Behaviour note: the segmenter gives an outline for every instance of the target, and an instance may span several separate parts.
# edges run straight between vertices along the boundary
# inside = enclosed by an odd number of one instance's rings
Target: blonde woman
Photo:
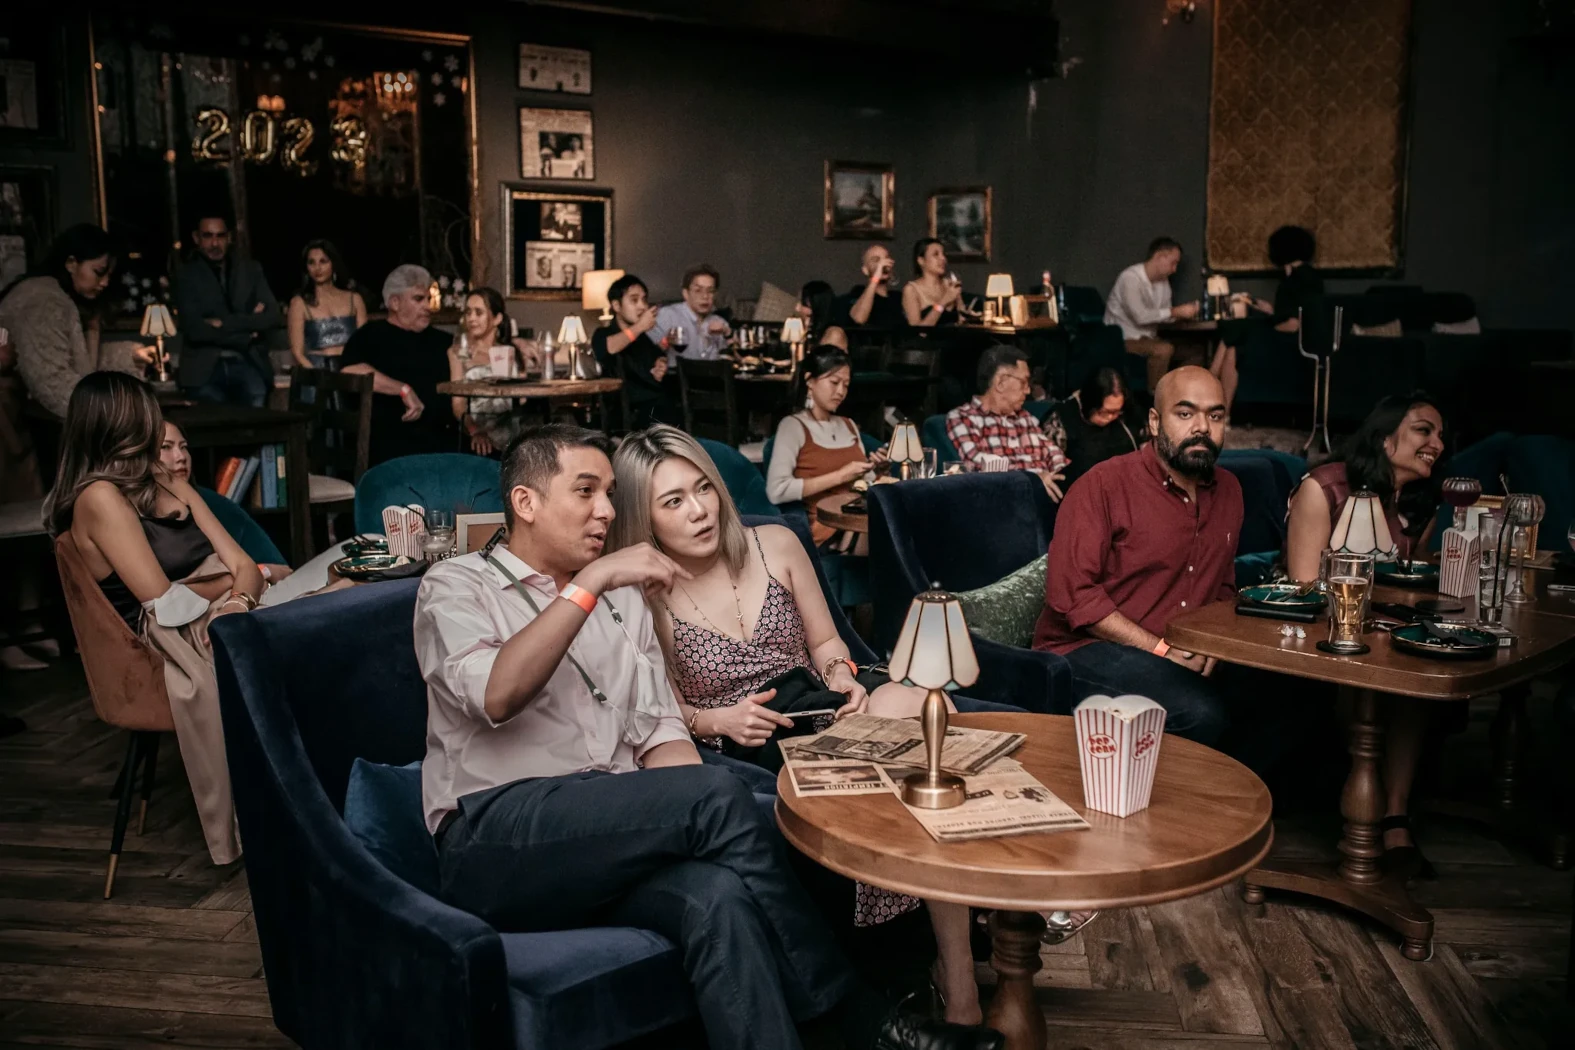
[[[779,727],[791,727],[793,720],[764,706],[776,695],[764,683],[802,667],[847,699],[835,717],[866,710],[889,718],[917,715],[924,691],[889,682],[869,692],[857,681],[849,650],[838,634],[813,565],[796,534],[782,525],[745,528],[712,460],[696,440],[676,428],[660,425],[627,436],[614,456],[614,516],[608,550],[649,542],[691,575],[653,602],[654,623],[683,716],[700,745],[720,749],[724,737],[745,748],[763,748]],[[976,1025],[982,1019],[968,934],[968,908],[953,903],[927,902],[939,949],[935,978],[946,1004],[946,1021]],[[859,884],[854,922],[871,926],[918,907],[917,899]]]

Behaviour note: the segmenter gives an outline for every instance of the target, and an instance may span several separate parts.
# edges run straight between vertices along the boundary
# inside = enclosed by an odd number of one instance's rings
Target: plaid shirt
[[[952,410],[946,417],[946,434],[964,462],[978,463],[983,454],[992,454],[1007,457],[1013,469],[1044,471],[1054,474],[1063,469],[1069,461],[1064,452],[1047,437],[1033,415],[1021,409],[1014,415],[1006,416],[990,413],[985,410],[979,397],[975,396],[971,401]]]

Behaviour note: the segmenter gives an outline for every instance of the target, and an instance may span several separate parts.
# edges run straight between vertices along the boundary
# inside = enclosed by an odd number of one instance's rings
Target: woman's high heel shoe
[[[1099,911],[1079,913],[1064,911],[1053,911],[1046,914],[1046,929],[1041,938],[1042,943],[1052,945],[1061,943],[1077,934],[1099,915]]]
[[[1436,870],[1415,844],[1408,846],[1385,848],[1383,863],[1388,869],[1401,872],[1405,877],[1434,882],[1438,877]],[[1409,816],[1402,814],[1384,818],[1378,825],[1381,834],[1393,830],[1411,831]]]

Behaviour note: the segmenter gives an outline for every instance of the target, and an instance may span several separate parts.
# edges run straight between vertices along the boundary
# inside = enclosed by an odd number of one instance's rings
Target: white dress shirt
[[[1168,279],[1153,282],[1149,278],[1142,262],[1128,267],[1119,275],[1108,297],[1104,323],[1121,326],[1125,339],[1155,338],[1158,326],[1171,318],[1172,302],[1172,290]]]
[[[637,770],[641,756],[661,743],[690,738],[670,686],[649,610],[639,588],[618,588],[605,594],[567,649],[606,697],[606,704],[596,698],[566,657],[533,700],[507,722],[495,723],[484,710],[485,690],[501,646],[535,619],[536,614],[501,572],[476,551],[435,565],[426,573],[418,592],[414,622],[414,646],[428,693],[427,755],[422,767],[423,804],[428,831],[435,832],[443,816],[465,795],[525,779],[597,770],[619,773]],[[500,544],[491,555],[521,582],[543,610],[559,595],[552,577],[537,572]],[[634,729],[636,721],[652,728]]]
[[[721,356],[731,330],[722,319],[713,313],[701,320],[685,301],[665,305],[658,310],[656,322],[650,334],[652,340],[659,343],[674,328],[683,328],[688,341],[680,356],[676,347],[668,346],[669,367],[675,367],[677,358],[681,356],[694,360],[714,360]],[[722,322],[723,333],[710,333],[709,328],[713,321]]]

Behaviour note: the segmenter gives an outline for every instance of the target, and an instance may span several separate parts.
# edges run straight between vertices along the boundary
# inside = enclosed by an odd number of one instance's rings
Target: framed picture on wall
[[[18,17],[15,24],[0,31],[0,145],[45,146],[59,148],[68,145],[62,80],[63,29],[45,19],[37,20]]]
[[[941,240],[950,261],[990,261],[992,249],[992,188],[986,187],[945,188],[934,191],[928,198],[928,222],[929,236]]]
[[[503,229],[505,246],[505,287],[508,298],[531,300],[580,300],[581,280],[586,272],[612,267],[613,210],[612,191],[603,190],[553,192],[533,190],[516,185],[503,186]]]
[[[55,215],[54,170],[50,167],[0,165],[0,288],[4,288],[26,272],[30,262],[38,260],[46,250],[55,233]]]
[[[519,47],[518,84],[519,89],[587,95],[592,93],[591,52],[585,50],[521,43]]]
[[[521,177],[526,179],[585,180],[595,179],[592,111],[586,110],[519,107],[521,142]]]
[[[828,239],[892,239],[895,231],[894,169],[892,165],[841,161],[826,161],[824,172],[824,236]]]

